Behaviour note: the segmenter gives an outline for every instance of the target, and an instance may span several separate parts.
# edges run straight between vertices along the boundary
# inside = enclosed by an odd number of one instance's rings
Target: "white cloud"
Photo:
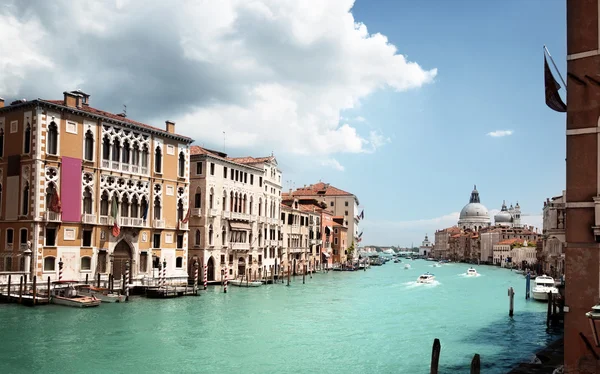
[[[361,221],[359,230],[364,232],[362,245],[392,245],[409,246],[412,242],[415,246],[419,245],[427,233],[431,242],[435,240],[435,231],[453,226],[457,224],[460,212],[453,212],[438,217],[414,220],[398,221],[386,221],[365,219]],[[536,228],[541,232],[543,219],[541,214],[532,214],[522,213],[521,218],[522,224],[530,225]],[[493,216],[501,210],[493,209],[488,212],[493,221]]]
[[[326,159],[322,161],[321,160],[321,165],[324,166],[328,166],[333,168],[339,171],[343,171],[345,170],[344,166],[339,163],[336,159],[330,158],[331,159]]]
[[[80,88],[91,94],[91,105],[111,111],[119,111],[125,102],[130,117],[161,127],[166,118],[177,121],[177,131],[207,144],[222,145],[222,131],[227,133],[227,149],[241,147],[259,152],[271,151],[310,155],[370,152],[388,142],[383,134],[363,133],[340,119],[342,111],[358,107],[362,99],[381,88],[402,91],[418,88],[434,81],[437,69],[427,70],[408,60],[381,34],[369,34],[366,25],[357,22],[352,14],[353,0],[305,1],[262,0],[258,1],[234,0],[211,2],[179,2],[176,7],[167,2],[145,2],[133,0],[74,2],[67,0],[22,2],[14,0],[0,8],[0,50],[7,52],[0,57],[0,93],[33,98],[57,98],[64,90]]]
[[[366,120],[365,118],[361,116],[358,116],[354,118],[355,121],[360,122],[365,122]]]
[[[513,131],[511,130],[498,130],[491,132],[487,133],[488,136],[495,137],[500,137],[509,136],[513,134]]]

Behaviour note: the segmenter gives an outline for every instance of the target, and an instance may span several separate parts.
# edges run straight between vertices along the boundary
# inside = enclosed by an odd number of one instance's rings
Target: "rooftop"
[[[353,194],[330,185],[329,183],[320,182],[307,186],[301,187],[295,190],[290,193],[283,193],[287,196],[325,196],[355,196]]]

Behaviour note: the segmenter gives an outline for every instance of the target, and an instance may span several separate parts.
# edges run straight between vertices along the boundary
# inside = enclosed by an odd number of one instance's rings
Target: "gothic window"
[[[148,218],[147,217],[148,203],[145,196],[144,198],[143,196],[141,203],[140,208],[141,206],[140,213],[142,219],[143,217],[144,221]]]
[[[58,155],[58,129],[57,124],[53,121],[49,124],[48,130],[47,149],[47,153],[54,155]]]
[[[131,163],[133,165],[139,165],[139,163],[140,153],[139,146],[136,142],[133,147]]]
[[[183,152],[180,152],[178,162],[178,173],[179,177],[185,177],[185,156]]]
[[[214,191],[211,187],[209,199],[209,208],[212,209],[213,209],[214,203]]]
[[[121,216],[124,217],[128,217],[129,215],[129,198],[127,194],[126,194],[122,197],[121,204]]]
[[[29,211],[29,183],[25,181],[25,185],[23,191],[22,202],[22,206],[21,213],[23,216],[27,216]]]
[[[147,145],[144,145],[142,150],[141,159],[141,166],[145,168],[149,167],[148,166],[148,149]]]
[[[196,192],[194,200],[194,207],[197,208],[201,208],[201,192]]]
[[[223,226],[222,231],[222,245],[225,245],[226,243],[226,230]]]
[[[178,202],[177,215],[177,219],[181,221],[184,217],[184,206],[182,198],[181,200],[180,198]]]
[[[209,245],[213,245],[213,228],[211,224],[209,227]]]
[[[112,149],[112,161],[117,162],[119,161],[121,145],[120,147],[120,141],[117,139],[116,138],[113,142]]]
[[[92,214],[92,195],[89,188],[87,187],[86,187],[83,194],[83,213],[86,214]]]
[[[201,238],[201,234],[199,229],[197,229],[195,233],[195,245],[199,246],[200,244]]]
[[[226,191],[223,191],[223,205],[222,210],[224,211],[228,210],[226,209],[227,205],[227,195]],[[212,189],[211,191],[211,197],[212,195]],[[212,209],[212,206],[211,207]]]
[[[162,152],[160,147],[156,147],[155,152],[155,172],[158,173],[162,173]]]
[[[47,187],[46,190],[46,208],[49,209],[50,209],[52,202],[53,196],[56,192],[56,187],[54,183],[53,182],[49,182]]]
[[[139,216],[139,205],[137,196],[133,196],[132,201],[130,209],[130,217],[134,218],[138,218]]]
[[[123,144],[122,153],[122,157],[121,161],[124,163],[128,164],[130,161],[130,146],[128,141],[126,139]]]
[[[28,122],[25,129],[24,138],[23,154],[28,154],[30,153],[31,141],[31,127],[29,123]]]
[[[258,215],[261,216],[262,216],[262,198],[259,198],[258,211]]]
[[[89,161],[93,161],[93,153],[94,155],[93,147],[94,141],[92,131],[88,130],[85,135],[84,148],[84,156],[85,160]]]
[[[102,155],[103,160],[109,160],[110,158],[110,139],[108,136],[108,135],[103,138]]]
[[[108,216],[109,214],[109,201],[108,194],[105,190],[102,194],[101,198],[100,209],[100,215],[103,216]]]
[[[0,157],[3,157],[4,141],[4,129],[0,129]]]
[[[253,213],[253,198],[251,195],[250,199],[249,208],[249,214],[252,215]]]
[[[155,197],[154,202],[154,212],[153,210],[154,219],[160,219],[161,217],[161,203],[159,197]]]

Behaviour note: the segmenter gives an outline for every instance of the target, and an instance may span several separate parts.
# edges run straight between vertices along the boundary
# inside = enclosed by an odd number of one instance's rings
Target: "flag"
[[[187,223],[189,220],[190,216],[190,212],[191,210],[189,206],[187,212],[187,213],[185,217],[182,221],[182,223]]]
[[[363,219],[364,219],[364,208],[359,215],[358,217],[360,219],[358,220]]]
[[[51,197],[50,206],[50,210],[56,213],[61,213],[62,211],[62,207],[59,194],[58,195],[58,191],[54,190],[54,192]]]
[[[358,238],[361,238],[363,233],[362,231],[358,236]]]
[[[120,233],[120,228],[118,224],[118,206],[116,196],[113,195],[112,199],[111,210],[111,216],[113,217],[114,225],[113,223],[112,233],[114,237],[117,237]]]
[[[566,112],[567,108],[566,104],[562,100],[558,92],[561,87],[557,81],[555,80],[547,62],[546,57],[544,53],[544,73],[545,95],[545,100],[548,107],[558,112]]]

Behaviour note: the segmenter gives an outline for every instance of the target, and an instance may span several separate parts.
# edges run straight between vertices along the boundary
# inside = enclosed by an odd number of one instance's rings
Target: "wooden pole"
[[[514,291],[513,287],[509,287],[508,291],[509,301],[509,315],[511,318],[514,314]]]
[[[11,288],[11,274],[9,274],[8,279],[7,297],[7,301],[10,302]]]
[[[47,294],[48,302],[49,303],[50,303],[51,295],[51,283],[50,276],[48,276],[47,281],[47,290],[48,296]]]
[[[306,265],[304,265],[303,274],[303,284],[305,284],[306,272]]]
[[[37,276],[33,276],[33,303],[34,307],[36,303],[37,287],[36,284],[37,280]]]
[[[270,265],[271,272],[272,284],[275,284],[275,271],[274,271],[275,269],[274,265]]]
[[[479,354],[475,354],[472,360],[470,369],[470,373],[473,374],[480,374],[480,365],[481,367],[480,360],[480,356]]]
[[[89,280],[89,274],[86,274],[85,284],[87,285]]]
[[[548,292],[548,301],[547,316],[547,320],[546,322],[548,328],[550,326],[550,322],[552,310],[552,296],[553,296],[551,292]]]
[[[288,265],[287,283],[287,286],[290,286],[290,279],[291,267],[292,266]]]
[[[525,298],[528,299],[530,298],[530,280],[531,278],[530,273],[528,270],[526,277],[526,293]]]
[[[98,273],[97,276],[97,287],[100,288],[100,273]]]
[[[21,304],[22,302],[23,284],[23,276],[20,277],[19,292],[19,296],[18,303]]]
[[[432,349],[431,365],[430,374],[438,374],[439,361],[441,350],[441,345],[439,339],[435,338],[434,341]]]

